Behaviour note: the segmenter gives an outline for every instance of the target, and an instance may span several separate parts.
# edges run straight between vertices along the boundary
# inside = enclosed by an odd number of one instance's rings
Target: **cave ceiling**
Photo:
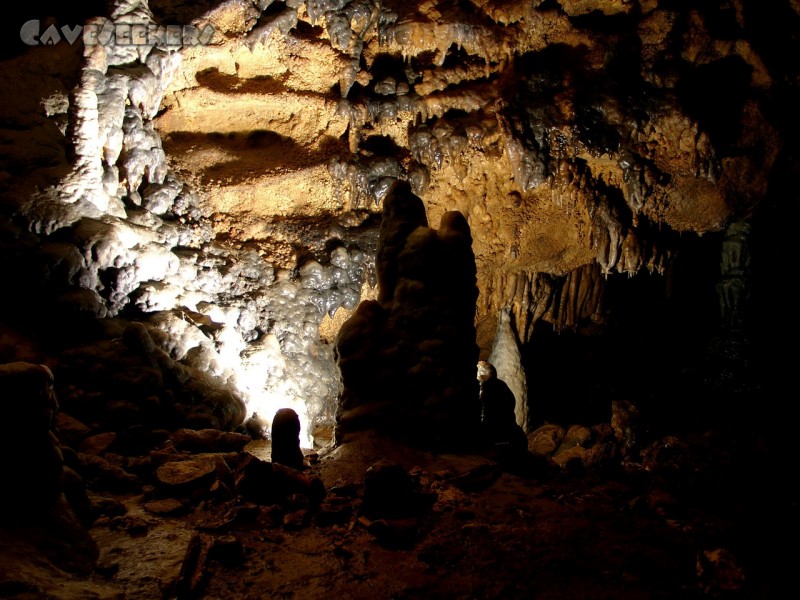
[[[762,113],[758,100],[772,85],[771,75],[746,38],[746,2],[726,2],[717,11],[666,2],[581,1],[547,2],[242,2],[225,2],[193,18],[198,26],[213,25],[214,43],[185,48],[154,122],[174,170],[201,191],[203,206],[214,215],[214,233],[281,246],[280,224],[302,220],[353,228],[381,210],[381,199],[391,178],[409,179],[434,223],[448,210],[461,210],[472,227],[481,288],[479,319],[511,304],[522,329],[536,313],[536,303],[548,295],[537,274],[561,275],[596,264],[603,274],[663,271],[671,252],[669,232],[717,232],[732,220],[745,217],[766,193],[768,175],[780,148],[780,137]],[[190,16],[163,1],[150,7],[167,19]]]

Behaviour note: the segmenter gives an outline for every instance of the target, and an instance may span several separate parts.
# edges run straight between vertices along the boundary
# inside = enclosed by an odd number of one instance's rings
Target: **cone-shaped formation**
[[[336,352],[343,383],[336,419],[336,440],[341,443],[349,432],[374,428],[427,446],[452,446],[456,438],[473,440],[480,420],[480,407],[474,371],[478,356],[474,323],[477,295],[475,262],[470,231],[465,218],[458,212],[444,213],[438,232],[428,226],[422,201],[412,192],[408,182],[397,181],[390,187],[385,201],[376,264],[380,289],[378,301],[364,301],[342,328],[336,341]]]
[[[282,464],[300,470],[304,467],[304,458],[300,446],[300,437],[301,425],[299,417],[295,411],[289,408],[281,408],[276,413],[273,420],[271,429],[272,451],[272,462]]]
[[[514,410],[516,422],[526,433],[530,432],[528,393],[527,379],[521,356],[518,339],[512,327],[511,320],[511,312],[509,307],[504,307],[500,312],[491,351],[488,361],[497,370],[497,378],[506,384],[512,392],[515,398],[515,406]]]

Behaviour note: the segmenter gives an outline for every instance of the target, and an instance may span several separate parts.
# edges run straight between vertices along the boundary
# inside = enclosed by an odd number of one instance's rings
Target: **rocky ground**
[[[485,457],[430,454],[394,447],[369,436],[325,455],[304,474],[323,480],[328,494],[318,507],[309,507],[302,498],[288,498],[283,505],[257,505],[242,498],[148,501],[148,493],[91,495],[106,510],[89,529],[100,553],[92,572],[81,575],[60,569],[38,552],[45,540],[35,537],[9,545],[9,535],[4,535],[3,560],[7,570],[0,588],[6,598],[322,598],[685,598],[718,597],[767,598],[777,591],[770,574],[773,558],[764,554],[767,533],[757,528],[760,507],[751,504],[751,498],[734,495],[732,481],[722,481],[716,490],[708,484],[723,474],[706,471],[690,485],[679,484],[671,463],[659,477],[640,467],[601,476],[556,474],[533,478],[512,474]],[[362,514],[364,471],[386,457],[405,466],[433,502],[427,510],[392,519],[368,518]],[[711,445],[708,438],[696,441],[696,452]]]
[[[334,448],[319,431],[319,448],[305,450],[305,467],[301,472],[271,462],[270,441],[213,429],[150,429],[135,427],[100,433],[60,412],[57,429],[64,465],[60,499],[50,508],[26,517],[26,507],[7,508],[0,536],[0,597],[21,599],[286,598],[644,598],[785,598],[798,590],[785,568],[791,564],[791,539],[798,521],[774,442],[766,438],[758,425],[720,418],[715,427],[687,428],[674,435],[636,438],[633,405],[618,405],[609,424],[565,427],[550,423],[529,435],[529,452],[520,454],[496,448],[445,454],[409,447],[371,432],[351,435],[346,443]],[[6,476],[4,503],[25,485]],[[23,462],[26,453],[19,452],[5,463]]]

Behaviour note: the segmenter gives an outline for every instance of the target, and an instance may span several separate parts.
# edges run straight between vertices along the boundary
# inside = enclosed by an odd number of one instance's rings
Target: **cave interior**
[[[796,265],[800,162],[800,4],[795,0],[282,0],[98,0],[78,4],[29,2],[4,22],[0,76],[0,265],[7,279],[0,300],[0,473],[0,597],[19,599],[415,598],[660,599],[797,597],[798,504],[792,476],[798,327],[791,273]]]

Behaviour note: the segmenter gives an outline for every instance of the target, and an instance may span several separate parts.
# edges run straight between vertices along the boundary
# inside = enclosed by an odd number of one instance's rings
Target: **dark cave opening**
[[[736,331],[732,333],[723,327],[718,296],[715,286],[720,274],[720,234],[710,234],[705,236],[687,235],[678,238],[673,265],[664,275],[643,271],[632,277],[616,274],[607,277],[604,298],[606,323],[600,326],[586,321],[573,331],[556,332],[549,323],[537,323],[531,341],[523,347],[523,360],[528,377],[534,427],[546,422],[591,424],[610,420],[611,400],[629,399],[640,407],[654,437],[673,431],[684,431],[705,427],[729,418],[738,418],[728,406],[737,392],[757,385],[756,374],[747,361],[753,352],[749,342],[743,344]],[[713,373],[730,368],[739,369],[730,381],[715,381]]]
[[[726,151],[740,136],[741,113],[750,93],[750,84],[752,68],[740,58],[735,56],[725,58],[690,69],[683,76],[677,90],[678,96],[690,116],[696,119],[721,151]]]

